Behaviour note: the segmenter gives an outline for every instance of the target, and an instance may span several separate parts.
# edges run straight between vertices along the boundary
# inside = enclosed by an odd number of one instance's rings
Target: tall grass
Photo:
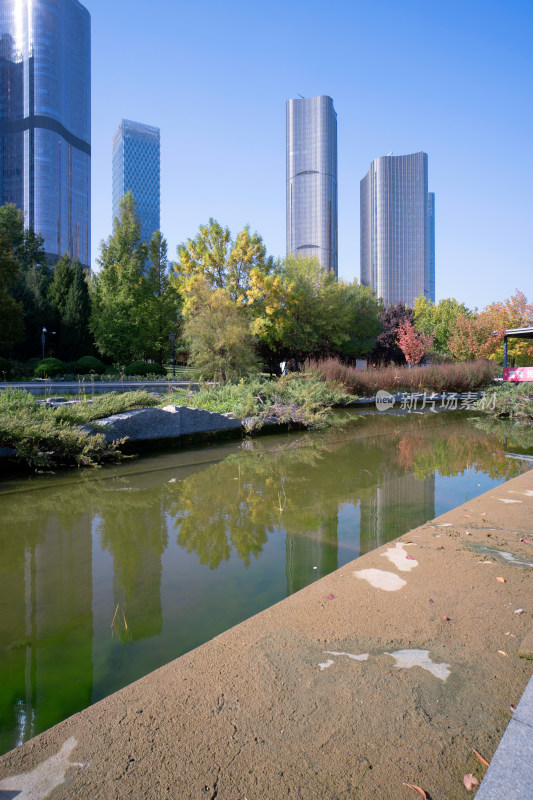
[[[325,421],[332,405],[344,405],[351,399],[340,384],[323,380],[320,376],[313,374],[292,374],[273,381],[260,378],[242,380],[237,383],[225,383],[217,385],[204,385],[198,392],[176,391],[169,397],[169,402],[186,405],[220,413],[231,413],[238,418],[249,418],[249,429],[257,429],[270,417],[274,417],[281,422],[296,422],[303,425],[312,426]]]
[[[508,418],[518,423],[530,424],[533,420],[533,385],[529,383],[514,384],[506,382],[499,386],[489,389],[479,406],[481,410],[494,417],[503,419]]]
[[[160,404],[160,398],[155,398],[147,392],[135,392],[123,394],[114,393],[98,397],[91,402],[83,399],[73,406],[62,406],[56,409],[49,407],[24,390],[8,388],[0,392],[0,445],[14,448],[17,459],[34,468],[50,468],[56,466],[95,466],[103,461],[118,460],[121,456],[119,449],[121,441],[108,443],[102,434],[90,435],[79,427],[84,423],[135,407]]]
[[[421,367],[394,366],[374,368],[370,367],[365,370],[358,370],[341,362],[335,357],[307,363],[307,369],[325,380],[343,385],[346,391],[353,395],[368,397],[375,395],[379,389],[391,392],[472,392],[490,385],[499,367],[493,362],[483,360],[465,363],[432,365]]]

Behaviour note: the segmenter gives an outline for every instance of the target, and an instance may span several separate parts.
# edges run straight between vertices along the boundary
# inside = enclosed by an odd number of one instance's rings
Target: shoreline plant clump
[[[268,419],[274,419],[280,423],[293,423],[309,427],[314,427],[327,423],[332,406],[348,405],[353,399],[340,384],[324,380],[311,373],[293,373],[274,380],[259,378],[242,379],[237,383],[201,384],[198,393],[187,390],[177,390],[171,394],[168,402],[179,404],[186,404],[196,408],[221,413],[231,413],[234,417],[246,420],[246,429],[251,431],[260,429]]]
[[[499,419],[509,419],[515,423],[528,424],[533,423],[533,385],[529,383],[523,383],[515,384],[508,381],[500,385],[491,388],[486,392],[482,403],[478,404],[478,409],[493,417]]]
[[[310,362],[307,366],[310,371],[325,380],[342,385],[349,394],[362,397],[374,396],[379,389],[391,392],[471,392],[485,388],[490,385],[499,369],[494,361],[484,360],[454,364],[434,364],[409,368],[405,366],[369,367],[364,370],[358,370],[334,358]]]
[[[8,388],[0,392],[0,446],[13,448],[17,459],[33,468],[48,469],[58,466],[96,466],[101,462],[121,460],[120,447],[123,441],[107,442],[102,434],[90,434],[80,428],[83,424],[133,408],[158,405],[161,400],[146,392],[112,393],[96,397],[91,401],[85,398],[74,404],[53,408],[24,390]]]

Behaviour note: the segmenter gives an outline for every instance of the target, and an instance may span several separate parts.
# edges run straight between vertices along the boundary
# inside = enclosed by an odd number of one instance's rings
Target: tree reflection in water
[[[0,750],[5,750],[197,644],[257,610],[297,590],[353,558],[434,517],[436,476],[457,476],[474,468],[494,479],[508,479],[528,468],[519,458],[508,458],[506,452],[533,454],[532,432],[503,422],[481,421],[474,425],[461,413],[398,417],[385,413],[356,419],[321,432],[252,440],[231,447],[233,453],[216,464],[185,463],[184,454],[89,472],[72,473],[3,484],[0,496],[0,695]],[[124,667],[115,660],[110,625],[117,604],[123,610],[131,637],[127,646],[131,655]],[[162,597],[163,558],[172,551],[172,571],[167,576],[166,609]],[[112,587],[105,584],[98,553],[109,554]],[[227,583],[238,574],[243,597],[228,593]],[[206,573],[223,573],[221,581],[208,584]],[[189,452],[209,454],[225,456],[225,448]],[[95,613],[100,615],[100,640],[93,632]],[[93,690],[94,673],[100,675],[96,697]],[[251,569],[263,557],[267,566]],[[165,635],[164,621],[171,619]]]

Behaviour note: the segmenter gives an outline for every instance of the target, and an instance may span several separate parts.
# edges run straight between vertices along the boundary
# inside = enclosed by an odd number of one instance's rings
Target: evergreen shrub
[[[100,375],[104,374],[106,370],[106,365],[98,358],[91,356],[83,356],[75,362],[75,373],[82,375],[93,373]]]
[[[146,362],[140,360],[134,362],[125,368],[124,373],[127,376],[146,376],[150,375],[161,376],[166,376],[167,372],[165,368],[159,364]]]
[[[49,378],[64,374],[66,370],[66,367],[63,361],[55,358],[46,358],[38,363],[34,370],[35,377],[45,378]]]

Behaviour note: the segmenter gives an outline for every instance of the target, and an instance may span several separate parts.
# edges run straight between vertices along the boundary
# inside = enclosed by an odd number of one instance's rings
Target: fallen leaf
[[[487,561],[483,561],[482,564],[492,564],[495,563],[489,560],[485,560]]]
[[[429,600],[429,604],[433,604],[434,602],[434,600],[430,598]]]
[[[519,608],[514,611],[515,614],[521,614],[523,613],[523,609],[521,608]]]
[[[499,650],[498,649],[498,653],[504,656],[509,657],[507,653],[505,651]]]
[[[466,774],[463,779],[465,787],[466,787],[467,791],[472,791],[474,787],[479,786],[479,783],[476,777],[472,774]]]
[[[408,554],[406,554],[406,559],[411,560],[415,560],[414,557]]]
[[[418,786],[406,783],[402,784],[414,790],[421,796],[427,800],[427,795],[424,790],[423,790],[419,787]]]
[[[335,598],[335,595],[332,593],[331,593],[327,595],[327,599],[331,600]]]
[[[442,619],[445,621],[450,621],[450,618],[448,616],[444,615]]]
[[[465,535],[469,535],[470,537],[471,533],[469,531],[465,531]]]
[[[442,545],[440,545],[436,548],[439,550],[445,549],[444,548],[444,546]]]
[[[496,580],[501,583],[505,583],[506,582],[505,578],[501,577],[496,577]]]
[[[467,518],[471,518],[471,515],[469,514],[464,514],[463,516]]]
[[[524,538],[520,538],[519,542],[520,541],[522,543],[531,544],[531,543],[528,539]]]
[[[473,752],[476,757],[482,763],[486,766],[488,767],[489,766],[489,762],[475,749],[473,749]]]
[[[517,706],[511,703],[510,708],[511,713],[514,713],[516,710]]]

